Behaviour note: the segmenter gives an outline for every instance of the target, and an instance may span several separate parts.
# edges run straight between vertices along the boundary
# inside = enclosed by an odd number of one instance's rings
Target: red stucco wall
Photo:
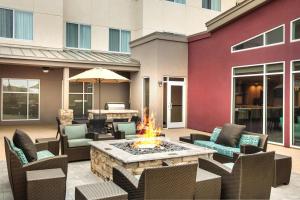
[[[211,33],[210,37],[204,38],[201,36],[194,36],[189,38],[188,96],[188,127],[191,128],[204,131],[211,131],[214,127],[222,125],[227,122],[230,122],[231,104],[231,71],[233,66],[238,66],[281,61],[285,61],[285,103],[284,107],[285,125],[285,145],[289,146],[290,121],[289,117],[290,109],[290,61],[296,59],[300,59],[300,42],[290,43],[290,21],[300,17],[300,0],[274,0],[269,3],[259,8],[216,31]],[[276,46],[268,47],[236,53],[230,53],[231,46],[256,35],[281,25],[285,23],[285,44]]]

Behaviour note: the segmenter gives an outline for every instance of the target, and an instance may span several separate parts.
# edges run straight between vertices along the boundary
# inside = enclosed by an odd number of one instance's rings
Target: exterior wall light
[[[48,73],[50,71],[49,67],[42,67],[42,72],[44,73]]]
[[[162,81],[158,81],[159,88],[160,87],[162,87],[163,83]]]

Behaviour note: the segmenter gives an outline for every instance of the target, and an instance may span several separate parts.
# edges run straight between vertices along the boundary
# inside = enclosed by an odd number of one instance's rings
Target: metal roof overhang
[[[88,69],[98,67],[103,67],[111,70],[122,71],[130,71],[134,72],[139,71],[140,67],[139,61],[132,59],[129,54],[109,53],[103,52],[99,52],[84,50],[72,50],[74,49],[56,50],[40,49],[34,48],[22,47],[0,46],[0,64],[10,64],[28,66],[48,67],[61,68],[66,67],[73,68]]]

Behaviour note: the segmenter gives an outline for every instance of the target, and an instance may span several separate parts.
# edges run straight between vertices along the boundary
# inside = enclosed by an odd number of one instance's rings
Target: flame
[[[136,148],[154,148],[158,146],[160,146],[161,142],[157,137],[159,136],[161,132],[161,128],[159,127],[157,128],[156,126],[154,114],[152,113],[150,116],[150,118],[146,113],[142,122],[138,124],[137,129],[139,133],[139,138],[138,140],[134,142],[133,147]]]

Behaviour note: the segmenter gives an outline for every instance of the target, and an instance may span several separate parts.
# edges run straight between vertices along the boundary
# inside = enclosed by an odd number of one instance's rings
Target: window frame
[[[264,90],[263,99],[263,129],[262,133],[263,135],[267,135],[266,129],[267,121],[267,117],[266,113],[267,109],[267,87],[266,89],[267,83],[267,76],[270,75],[282,75],[283,77],[283,106],[282,110],[283,114],[283,124],[282,133],[283,139],[282,143],[268,141],[268,143],[283,146],[285,143],[285,115],[284,117],[285,111],[285,97],[286,99],[285,90],[286,92],[285,87],[286,86],[285,79],[285,70],[286,62],[284,61],[275,61],[273,62],[263,63],[244,65],[237,66],[233,66],[231,70],[231,97],[230,106],[230,122],[234,124],[234,120],[235,100],[234,92],[235,90],[234,79],[240,77],[262,76],[263,78],[263,92]],[[259,73],[246,75],[234,75],[234,70],[238,68],[248,67],[252,67],[250,66],[263,66],[263,73]],[[272,64],[282,64],[283,66],[283,71],[281,72],[267,72],[267,65],[271,65]]]
[[[285,44],[285,24],[282,24],[274,28],[268,30],[262,33],[256,35],[248,39],[244,40],[243,41],[238,43],[231,46],[231,53],[236,53],[246,51],[257,49],[269,47],[274,46]],[[277,29],[281,27],[283,27],[283,41],[278,43],[270,44],[266,44],[266,34],[267,34],[272,31]],[[234,46],[235,47],[241,44],[249,41],[257,37],[261,36],[262,34],[263,38],[263,44],[262,46],[254,47],[238,50],[234,50]]]
[[[300,42],[300,38],[298,39],[293,39],[293,23],[296,21],[300,20],[300,16],[299,18],[297,18],[291,21],[290,24],[290,41],[291,43]]]
[[[8,10],[12,10],[13,12],[13,29],[12,36],[11,38],[7,37],[1,37],[0,35],[0,39],[5,40],[12,40],[28,42],[29,41],[34,41],[34,25],[35,27],[34,12],[32,11],[16,9],[0,6],[0,8]],[[33,13],[32,14],[32,39],[24,39],[16,38],[15,35],[15,13],[16,11],[23,12]]]
[[[126,29],[122,29],[109,27],[108,34],[108,52],[115,53],[130,54],[131,54],[131,52],[130,46],[129,44],[129,49],[130,51],[126,52],[121,51],[122,37],[121,35],[122,31],[128,31],[130,34],[130,38],[131,36],[131,32],[132,34],[131,30]],[[110,31],[111,29],[118,30],[119,32],[119,51],[112,51],[109,49],[110,37]]]
[[[185,3],[174,2],[176,1],[174,0],[166,0],[166,1],[177,4],[182,5],[186,5],[186,1],[188,0],[185,0]]]
[[[290,113],[290,119],[293,119],[294,117],[294,83],[294,75],[296,74],[300,74],[300,71],[298,70],[293,70],[294,63],[296,62],[300,62],[300,59],[295,59],[290,61],[290,107],[289,105]],[[289,124],[290,128],[289,133],[290,139],[289,144],[290,142],[290,147],[300,149],[300,146],[293,145],[294,134],[293,133],[294,128],[293,123],[294,123],[293,120],[288,120],[291,122]]]
[[[33,79],[15,78],[2,78],[0,79],[1,81],[1,121],[5,122],[22,121],[38,121],[40,120],[40,116],[41,110],[40,111],[41,103],[40,99],[41,95],[41,88],[40,79]],[[3,94],[27,94],[27,118],[25,119],[3,119],[3,107],[4,109],[3,100]],[[3,87],[3,80],[6,80],[4,79],[13,80],[19,80],[34,81],[38,81],[39,85],[39,88],[38,93],[32,93],[27,90],[27,92],[4,92]],[[38,118],[36,119],[30,119],[29,116],[29,95],[32,94],[38,94],[39,96],[39,103],[38,101],[39,107]],[[27,84],[27,88],[28,90],[28,86]]]
[[[85,101],[85,95],[92,95],[92,108],[90,109],[94,109],[94,93],[95,95],[94,89],[94,85],[92,82],[92,93],[88,92],[85,92],[85,84],[90,82],[82,82],[82,90],[83,88],[82,92],[83,90],[82,94],[81,92],[70,92],[69,90],[69,102],[70,100],[70,95],[82,95],[82,101],[83,99],[82,106],[82,115],[84,115],[85,106],[84,103],[85,105],[84,99]]]
[[[222,10],[222,1],[220,0],[220,10],[216,10],[209,8],[202,7],[204,6],[203,1],[204,0],[201,0],[201,8],[204,9],[217,12],[221,12]]]
[[[92,26],[91,24],[81,23],[70,21],[66,21],[65,24],[65,29],[64,34],[65,36],[64,45],[66,49],[83,50],[92,50]],[[68,47],[67,44],[67,26],[68,22],[70,24],[77,24],[78,37],[77,39],[78,45],[77,49],[76,47]],[[90,34],[91,44],[91,48],[81,48],[80,45],[80,28],[82,25],[89,26],[90,26],[91,30],[91,36]]]

